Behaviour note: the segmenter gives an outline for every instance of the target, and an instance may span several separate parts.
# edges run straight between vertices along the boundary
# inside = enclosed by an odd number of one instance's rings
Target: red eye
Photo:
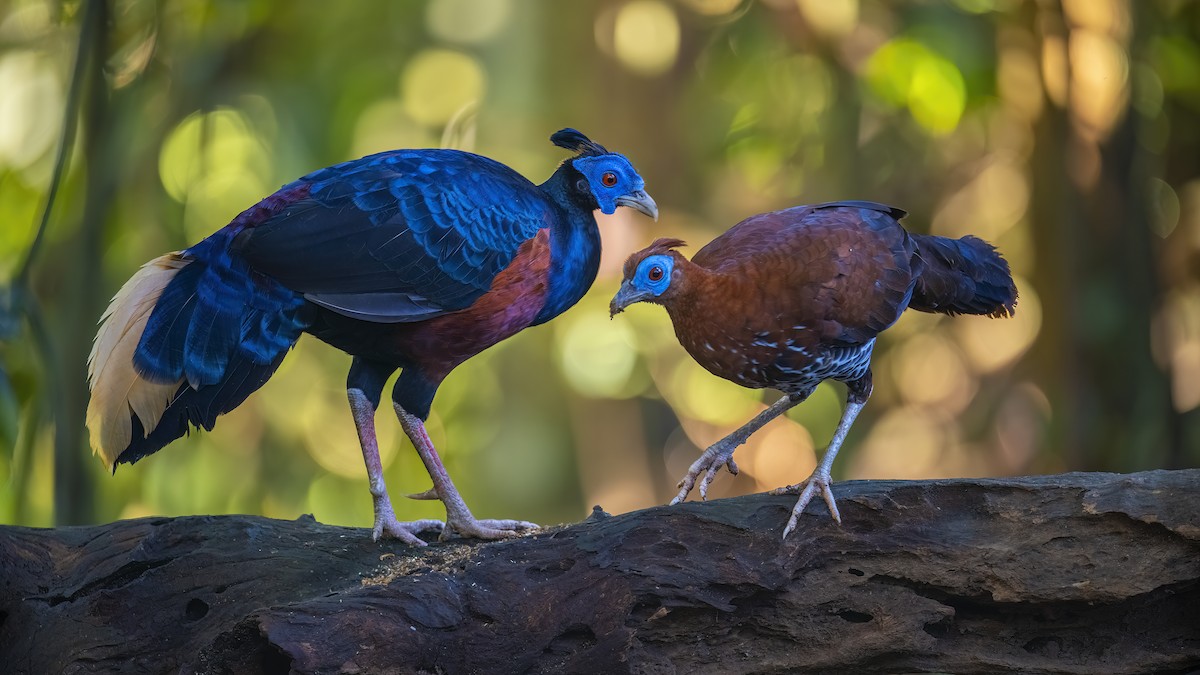
[[[659,266],[654,266],[649,270],[648,275],[648,279],[653,282],[659,281],[663,278],[664,274],[663,268]]]
[[[602,184],[606,187],[612,187],[616,185],[618,181],[616,174],[612,172],[606,172],[601,176],[601,180]]]

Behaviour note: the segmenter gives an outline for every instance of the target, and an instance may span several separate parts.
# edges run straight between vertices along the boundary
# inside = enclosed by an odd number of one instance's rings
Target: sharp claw
[[[529,530],[536,531],[542,528],[538,525],[532,522],[517,520],[508,520],[485,519],[477,521],[483,526],[495,529],[504,530],[522,531]]]
[[[407,498],[415,500],[438,500],[439,498],[435,488],[431,487],[424,492],[406,495]]]
[[[795,528],[797,524],[798,520],[798,515],[793,512],[783,532],[782,538],[786,540],[788,536]]]
[[[830,511],[832,518],[840,527],[842,523],[838,508],[830,486],[827,484],[822,484],[822,495]]]
[[[721,443],[709,447],[701,457],[690,467],[688,473],[675,485],[681,492],[669,503],[673,505],[684,501],[692,489],[699,483],[699,493],[702,500],[707,500],[708,489],[722,467],[727,468],[732,475],[738,475],[739,469],[731,457],[732,451],[726,451]]]
[[[702,500],[706,501],[708,488],[715,478],[717,472],[724,464],[715,464],[710,466],[700,484],[700,488],[699,490]]]
[[[530,522],[515,520],[495,520],[489,519],[479,520],[472,518],[449,522],[442,532],[440,540],[444,541],[448,539],[451,532],[456,533],[460,536],[488,540],[495,540],[511,538],[522,536],[522,532],[539,530],[540,526]]]
[[[382,538],[392,538],[412,546],[423,547],[428,544],[416,536],[419,532],[435,530],[442,530],[444,526],[441,521],[431,520],[424,520],[408,522],[399,522],[393,517],[377,519],[372,534],[373,541],[378,541]]]
[[[797,527],[799,517],[803,512],[819,488],[823,499],[827,505],[834,521],[840,526],[841,518],[831,488],[828,476],[819,476],[815,474],[802,483],[773,490],[771,494],[784,494],[804,486],[796,503],[792,509],[790,517],[783,533],[784,540]]]
[[[683,502],[694,486],[695,482],[695,477],[690,471],[687,475],[677,483],[676,487],[680,490],[676,497],[669,503],[673,505]]]

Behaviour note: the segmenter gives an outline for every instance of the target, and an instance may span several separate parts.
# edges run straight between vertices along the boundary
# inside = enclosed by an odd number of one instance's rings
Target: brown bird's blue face
[[[601,211],[607,214],[613,214],[618,206],[625,206],[633,208],[657,220],[658,212],[655,202],[646,192],[644,181],[625,157],[617,153],[609,153],[596,156],[585,156],[574,159],[573,165],[583,176]]]
[[[619,313],[632,304],[644,301],[654,301],[670,288],[675,265],[675,260],[672,254],[655,254],[645,258],[634,269],[632,275],[627,275],[618,292],[610,303],[610,317]]]

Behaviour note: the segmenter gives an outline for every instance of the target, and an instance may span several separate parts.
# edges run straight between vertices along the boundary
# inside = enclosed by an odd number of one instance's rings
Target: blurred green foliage
[[[1002,248],[1017,275],[1022,300],[1012,321],[908,314],[881,339],[875,358],[876,392],[834,470],[838,478],[994,475],[1079,469],[1130,470],[1200,463],[1200,4],[1176,0],[951,1],[795,0],[623,0],[619,1],[441,0],[372,3],[263,0],[9,0],[0,11],[0,347],[0,522],[37,525],[96,522],[139,515],[244,512],[367,526],[372,509],[344,390],[348,357],[306,336],[268,385],[218,424],[110,477],[89,455],[83,421],[87,346],[106,300],[145,260],[200,240],[280,185],[315,168],[389,148],[451,146],[487,154],[540,182],[564,156],[546,137],[570,125],[632,158],[663,210],[659,224],[622,213],[600,219],[606,248],[600,280],[581,304],[548,326],[530,330],[465,364],[444,383],[428,425],[432,438],[475,514],[553,522],[579,519],[594,502],[618,512],[664,502],[698,451],[763,409],[764,396],[713,377],[685,357],[662,311],[643,305],[609,322],[606,310],[625,256],[657,236],[681,236],[698,246],[746,216],[791,205],[838,199],[872,199],[904,207],[913,231],[983,236]],[[790,416],[765,427],[737,456],[743,475],[716,481],[716,497],[793,483],[807,475],[836,425],[843,389],[827,384]],[[378,420],[387,478],[394,496],[427,488],[425,471],[385,408]],[[66,114],[78,132],[28,283],[18,277],[50,191]],[[439,504],[397,499],[400,518],[442,517]],[[73,81],[81,95],[78,113],[65,112]]]

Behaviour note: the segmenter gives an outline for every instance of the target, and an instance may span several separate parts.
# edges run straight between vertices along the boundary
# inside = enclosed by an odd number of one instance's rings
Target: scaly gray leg
[[[731,474],[737,475],[739,470],[732,458],[733,452],[755,432],[769,422],[804,400],[807,396],[785,395],[744,425],[708,448],[690,468],[688,472],[678,484],[680,491],[670,503],[674,505],[683,502],[703,472],[704,476],[700,483],[700,494],[702,499],[706,499],[708,487],[714,479],[719,469],[726,466]]]
[[[356,427],[369,479],[370,490],[373,498],[374,512],[373,540],[378,540],[384,536],[398,539],[413,546],[426,546],[425,542],[418,538],[417,534],[424,531],[442,531],[443,522],[435,520],[422,520],[410,522],[397,521],[386,487],[378,447],[374,419],[376,408],[368,395],[358,388],[348,388],[348,395],[350,406]]]
[[[834,520],[840,525],[841,519],[830,485],[831,481],[831,468],[836,456],[857,416],[865,404],[865,400],[861,401],[849,400],[830,444],[821,462],[808,479],[797,484],[773,490],[771,494],[794,494],[799,490],[800,496],[792,510],[791,515],[783,533],[785,539],[796,527],[798,518],[814,495],[819,489]]]
[[[429,438],[422,419],[405,411],[398,403],[393,405],[405,432],[413,443],[433,482],[432,493],[443,502],[447,511],[447,520],[440,537],[444,540],[452,530],[463,536],[491,540],[518,536],[520,531],[540,529],[536,524],[517,520],[478,520],[472,515],[447,473],[434,446]],[[416,498],[427,498],[433,495],[427,491]]]

